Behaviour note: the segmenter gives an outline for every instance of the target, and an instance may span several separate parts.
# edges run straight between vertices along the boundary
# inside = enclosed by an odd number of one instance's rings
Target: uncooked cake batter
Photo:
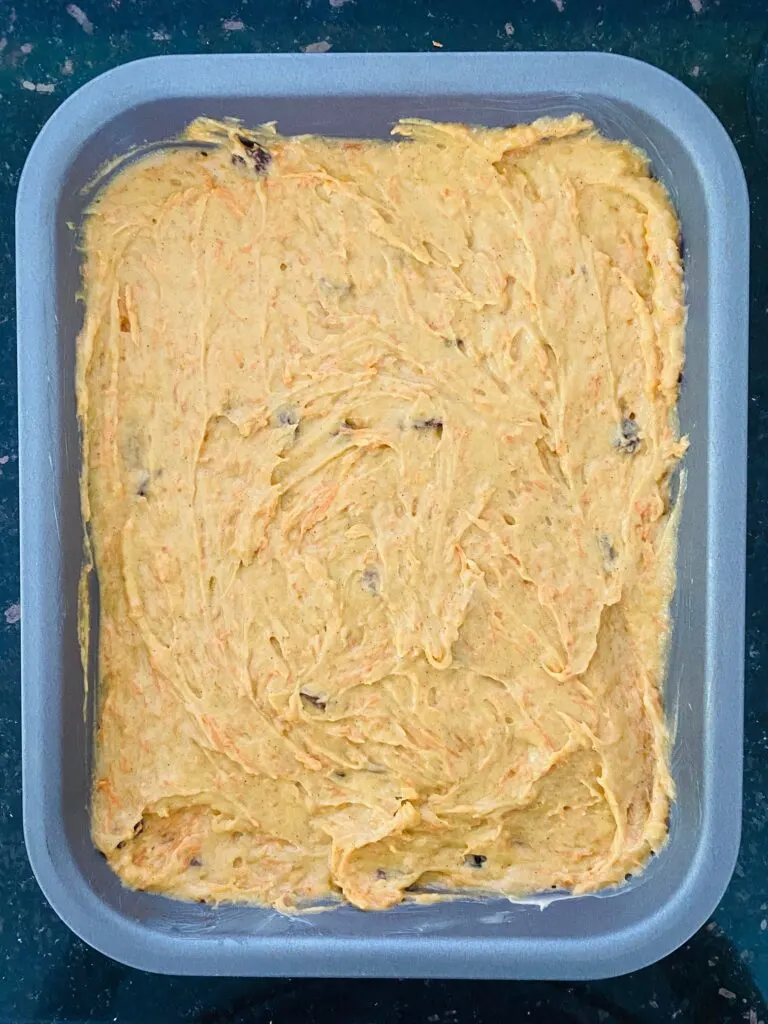
[[[253,901],[287,909],[339,895],[364,910],[385,908],[432,888],[524,894],[556,887],[585,892],[621,881],[664,842],[671,786],[659,692],[674,570],[675,524],[669,510],[669,477],[684,448],[675,428],[684,320],[677,220],[639,151],[602,138],[576,115],[499,131],[403,120],[393,142],[279,136],[270,126],[251,133],[230,122],[195,121],[178,148],[138,160],[101,189],[84,228],[86,317],[78,352],[78,397],[84,444],[83,502],[100,586],[99,721],[92,813],[93,840],[127,885],[191,899]]]

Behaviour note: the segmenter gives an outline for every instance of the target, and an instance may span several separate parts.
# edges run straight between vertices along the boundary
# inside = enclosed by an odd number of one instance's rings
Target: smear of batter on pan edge
[[[84,445],[83,499],[100,585],[100,709],[92,810],[93,839],[126,885],[192,899],[254,901],[286,910],[337,895],[364,909],[385,908],[434,888],[520,895],[556,887],[584,892],[620,882],[663,844],[672,789],[660,695],[676,543],[668,480],[683,451],[675,419],[685,324],[677,223],[667,197],[639,150],[600,137],[589,122],[576,115],[496,131],[404,119],[393,142],[279,136],[271,125],[249,132],[233,122],[194,121],[180,147],[135,161],[101,190],[84,229],[86,319],[78,350],[78,397]]]

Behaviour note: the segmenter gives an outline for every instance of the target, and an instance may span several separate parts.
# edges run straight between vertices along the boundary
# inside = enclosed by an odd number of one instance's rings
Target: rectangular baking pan
[[[728,883],[738,850],[741,812],[747,366],[748,202],[741,166],[729,138],[710,110],[682,84],[647,64],[614,55],[591,53],[175,56],[154,58],[122,66],[92,81],[63,103],[41,132],[24,167],[17,202],[17,277],[21,533],[23,804],[27,850],[38,881],[54,908],[76,933],[103,953],[144,970],[183,974],[384,976],[581,979],[621,974],[653,962],[683,943],[709,916]],[[78,644],[77,591],[84,550],[78,491],[79,449],[74,390],[75,343],[82,319],[79,258],[71,225],[80,225],[87,199],[81,191],[101,166],[135,146],[172,137],[197,115],[236,116],[251,126],[275,118],[283,132],[385,137],[396,119],[410,115],[495,126],[582,111],[608,136],[629,139],[645,149],[678,209],[683,229],[688,313],[687,360],[680,410],[682,430],[690,436],[666,700],[675,740],[672,761],[677,790],[668,843],[642,876],[611,893],[558,899],[546,906],[466,899],[368,914],[347,906],[306,917],[284,917],[268,909],[187,904],[124,889],[89,840],[89,810],[95,679],[85,685]]]

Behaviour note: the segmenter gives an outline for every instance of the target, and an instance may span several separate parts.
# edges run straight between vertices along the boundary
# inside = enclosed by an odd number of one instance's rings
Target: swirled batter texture
[[[252,901],[287,909],[339,895],[364,910],[386,908],[431,888],[522,894],[557,887],[584,893],[622,880],[664,842],[671,785],[659,693],[676,547],[667,483],[684,447],[675,428],[684,318],[677,220],[640,151],[603,138],[576,116],[500,130],[403,120],[392,142],[278,136],[270,126],[251,133],[232,123],[195,122],[178,148],[136,161],[101,190],[84,228],[86,319],[78,351],[78,395],[84,446],[83,500],[100,586],[100,710],[92,811],[93,839],[127,885],[185,898]]]

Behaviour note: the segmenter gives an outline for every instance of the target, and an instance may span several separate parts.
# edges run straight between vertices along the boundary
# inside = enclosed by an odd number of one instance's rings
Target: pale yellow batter
[[[255,901],[286,909],[338,895],[365,909],[386,908],[428,887],[521,894],[557,887],[583,892],[621,881],[664,842],[671,787],[659,693],[675,557],[675,519],[669,515],[668,479],[684,448],[675,426],[684,319],[677,220],[641,152],[598,136],[589,122],[576,116],[498,131],[403,120],[392,144],[247,132],[234,125],[199,120],[185,134],[198,144],[138,160],[102,189],[84,232],[86,317],[78,352],[78,396],[84,447],[83,501],[100,586],[100,710],[92,816],[94,841],[127,885],[193,899]]]

